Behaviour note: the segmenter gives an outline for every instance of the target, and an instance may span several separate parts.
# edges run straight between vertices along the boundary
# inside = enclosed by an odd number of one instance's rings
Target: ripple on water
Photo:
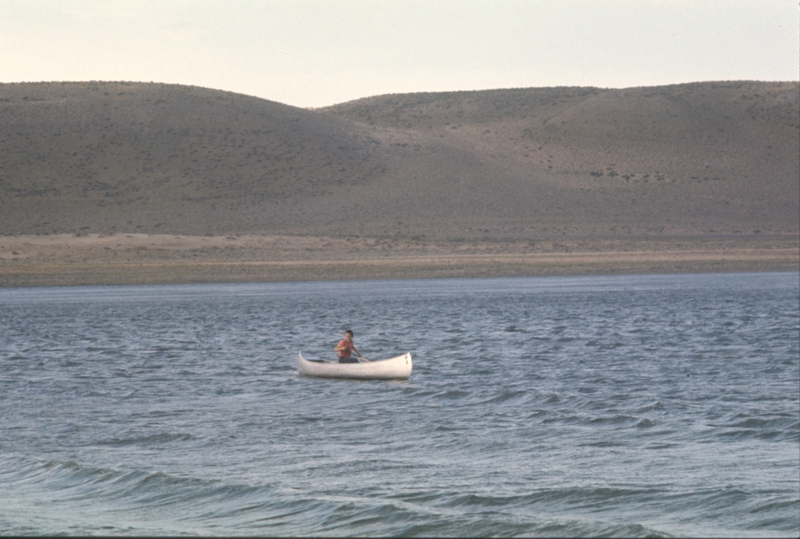
[[[0,507],[0,533],[298,535],[648,535],[795,535],[800,526],[798,380],[800,376],[798,281],[794,274],[772,275],[630,276],[613,278],[460,280],[371,283],[314,283],[171,287],[108,287],[0,292]],[[294,362],[298,349],[327,358],[346,327],[355,328],[357,346],[369,357],[387,357],[409,350],[414,354],[414,374],[405,382],[318,380],[297,377]]]

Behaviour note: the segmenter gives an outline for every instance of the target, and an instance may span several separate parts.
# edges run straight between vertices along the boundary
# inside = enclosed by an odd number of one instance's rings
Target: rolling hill
[[[714,82],[614,90],[594,88],[541,88],[377,96],[310,111],[253,97],[196,87],[147,83],[109,82],[0,84],[0,235],[76,233],[265,234],[503,240],[562,238],[795,235],[800,233],[800,83]]]

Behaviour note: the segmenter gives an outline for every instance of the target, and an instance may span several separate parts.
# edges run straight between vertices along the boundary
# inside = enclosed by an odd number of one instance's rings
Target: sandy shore
[[[225,236],[186,236],[141,234],[89,235],[60,234],[39,236],[0,236],[0,287],[135,284],[330,280],[396,279],[458,277],[476,277],[754,271],[797,271],[800,267],[800,240],[794,236],[701,238],[548,240],[519,242],[447,242],[365,238],[342,238],[247,235]]]

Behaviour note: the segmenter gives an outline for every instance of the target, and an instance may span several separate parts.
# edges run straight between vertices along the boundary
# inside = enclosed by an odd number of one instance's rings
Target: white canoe
[[[412,358],[410,352],[390,359],[359,363],[347,363],[341,364],[337,361],[307,358],[300,351],[297,361],[297,369],[299,374],[305,376],[328,378],[369,379],[391,380],[396,379],[406,379],[410,377],[412,370]]]

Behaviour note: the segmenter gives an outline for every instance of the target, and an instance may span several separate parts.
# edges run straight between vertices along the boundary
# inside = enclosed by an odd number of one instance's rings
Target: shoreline
[[[222,236],[183,236],[136,234],[100,235],[62,235],[47,236],[0,236],[0,287],[163,284],[454,278],[728,272],[765,272],[798,271],[800,267],[800,239],[791,235],[765,238],[692,238],[632,240],[618,239],[581,239],[528,242],[460,242],[252,235]]]

